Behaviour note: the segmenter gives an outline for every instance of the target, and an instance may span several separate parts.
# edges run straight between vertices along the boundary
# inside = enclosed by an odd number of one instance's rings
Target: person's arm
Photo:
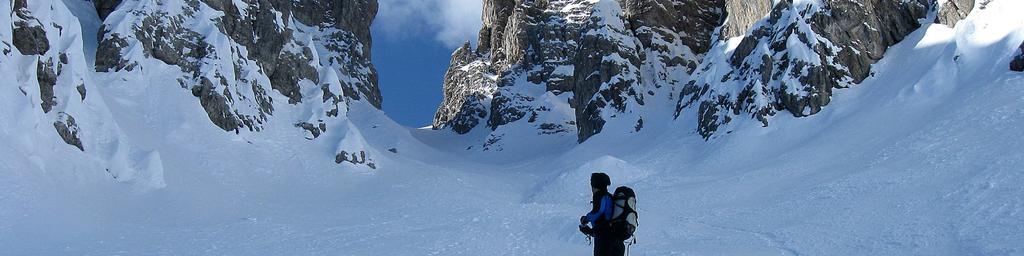
[[[614,203],[611,197],[605,196],[602,203],[607,205],[606,209],[604,212],[605,215],[607,220],[611,220],[613,216],[614,210]]]
[[[590,222],[591,226],[595,225],[594,222],[603,214],[608,214],[605,212],[610,212],[611,208],[611,202],[610,198],[606,197],[602,197],[598,211],[589,213],[586,215],[589,222]]]

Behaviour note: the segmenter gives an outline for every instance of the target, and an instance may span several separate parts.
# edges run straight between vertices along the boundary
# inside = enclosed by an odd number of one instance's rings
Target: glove
[[[589,227],[584,225],[580,225],[579,228],[582,233],[589,236],[592,236],[593,232],[593,230]]]
[[[581,216],[580,221],[581,226],[586,225],[589,221],[587,217],[587,216],[583,215],[585,216]]]

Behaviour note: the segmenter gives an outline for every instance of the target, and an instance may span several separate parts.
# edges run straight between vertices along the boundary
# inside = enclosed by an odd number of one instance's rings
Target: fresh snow
[[[588,210],[588,173],[601,170],[610,174],[614,185],[631,185],[638,193],[640,224],[632,255],[1024,255],[1024,129],[1024,74],[1007,71],[1010,56],[1024,38],[1024,1],[996,0],[953,28],[927,24],[891,49],[874,67],[875,75],[854,88],[838,90],[831,105],[817,115],[800,119],[781,115],[766,129],[757,122],[735,122],[732,133],[707,142],[693,132],[693,120],[680,120],[640,134],[601,134],[578,146],[538,140],[550,137],[526,136],[527,130],[507,127],[504,152],[464,150],[477,137],[402,127],[363,103],[351,106],[348,119],[334,123],[323,137],[311,142],[289,122],[270,122],[261,133],[234,135],[214,127],[189,93],[174,86],[132,87],[150,78],[130,76],[116,86],[98,84],[89,93],[106,102],[91,123],[107,123],[105,140],[129,140],[140,149],[114,157],[88,155],[62,143],[38,108],[38,95],[23,95],[18,85],[0,87],[0,176],[0,255],[588,255],[587,239],[576,230],[576,219]],[[164,184],[119,182],[103,169],[106,159],[163,170],[151,176]],[[346,143],[366,146],[378,169],[333,162],[336,148]],[[0,56],[0,71],[15,78],[25,56]],[[306,109],[281,109],[275,116],[305,116]],[[9,38],[10,30],[0,29],[0,40]],[[0,17],[0,24],[10,24],[9,17]]]

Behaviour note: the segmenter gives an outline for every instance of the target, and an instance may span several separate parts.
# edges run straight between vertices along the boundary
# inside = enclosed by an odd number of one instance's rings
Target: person
[[[580,218],[580,231],[589,236],[594,238],[594,256],[623,256],[625,252],[625,248],[624,241],[616,237],[609,233],[610,225],[614,208],[611,194],[607,191],[611,183],[608,175],[604,173],[592,173],[590,182],[593,194],[592,206],[592,210]]]

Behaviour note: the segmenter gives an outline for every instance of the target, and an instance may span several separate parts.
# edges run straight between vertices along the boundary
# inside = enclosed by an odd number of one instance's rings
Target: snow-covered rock
[[[815,114],[830,103],[833,89],[844,88],[857,84],[871,75],[871,64],[883,58],[888,47],[898,42],[920,26],[920,19],[928,16],[928,4],[924,1],[899,1],[893,0],[859,1],[836,0],[832,1],[780,1],[773,8],[771,14],[756,25],[735,45],[728,40],[719,43],[682,91],[677,110],[677,118],[698,122],[698,132],[707,138],[716,133],[720,127],[738,117],[749,116],[757,119],[766,126],[770,117],[782,110],[799,117]]]
[[[935,22],[949,26],[954,27],[956,23],[965,18],[971,13],[974,8],[976,0],[939,0],[934,3],[940,6],[936,18]]]
[[[160,70],[167,74],[143,86],[177,86],[191,91],[214,124],[227,131],[260,132],[266,122],[292,122],[297,127],[307,130],[313,138],[327,132],[321,128],[333,119],[343,119],[349,104],[364,103],[380,108],[381,99],[376,72],[370,61],[370,46],[369,27],[376,13],[376,0],[324,1],[313,0],[295,1],[247,1],[213,0],[159,1],[127,0],[120,3],[96,4],[100,12],[111,6],[118,6],[104,21],[95,69],[112,77],[139,76],[151,70]],[[271,120],[276,110],[289,107],[310,109],[302,120]],[[112,86],[137,86],[113,79]]]
[[[444,100],[436,111],[433,123],[434,127],[449,127],[457,133],[464,134],[486,121],[490,111],[490,104],[497,87],[496,76],[487,61],[482,60],[483,56],[474,51],[470,44],[466,43],[463,47],[456,50],[451,59],[451,67],[459,67],[449,69],[445,75]]]
[[[641,1],[591,0],[564,0],[560,1],[486,1],[479,46],[475,52],[467,47],[457,50],[445,84],[445,101],[439,108],[434,124],[434,129],[452,129],[461,134],[476,129],[492,130],[484,145],[498,143],[510,127],[520,127],[540,136],[571,137],[583,141],[609,127],[617,132],[632,133],[642,130],[647,118],[668,120],[647,107],[666,101],[698,64],[704,52],[710,48],[712,35],[719,23],[723,9],[723,1],[645,0]]]
[[[676,119],[694,123],[698,133],[710,138],[722,126],[739,117],[749,116],[767,126],[769,118],[781,111],[800,117],[816,114],[830,102],[833,89],[856,85],[871,75],[871,65],[884,57],[887,48],[917,29],[929,16],[951,25],[964,18],[974,7],[973,1],[890,0],[758,1],[577,0],[571,1],[485,1],[484,25],[476,52],[466,46],[456,52],[444,86],[445,98],[435,117],[434,129],[451,129],[460,134],[468,133],[486,123],[491,133],[484,144],[497,143],[514,125],[543,136],[573,131],[579,142],[606,131],[619,135],[641,132],[647,125],[668,123],[673,117],[660,114],[674,110]],[[572,108],[572,116],[552,110]]]
[[[142,191],[164,187],[159,140],[154,138],[177,133],[204,134],[210,126],[245,135],[233,139],[250,141],[269,126],[286,127],[301,138],[312,140],[333,132],[341,133],[319,143],[331,154],[322,156],[327,161],[341,159],[358,166],[373,167],[368,155],[378,152],[365,143],[348,117],[351,106],[372,112],[378,111],[382,101],[370,55],[370,27],[378,6],[374,0],[331,1],[264,1],[194,0],[172,1],[124,0],[69,1],[51,0],[19,0],[5,2],[0,37],[0,69],[11,76],[15,90],[4,93],[4,121],[4,135],[3,142],[35,159],[39,169],[52,171],[72,167],[99,172],[79,177],[105,177],[135,185]],[[210,120],[201,126],[187,121],[195,117]]]
[[[142,133],[158,133],[177,130],[200,133],[206,128],[185,122],[201,115],[209,120],[208,124],[242,137],[236,139],[250,141],[263,137],[275,140],[281,135],[261,135],[273,127],[288,127],[308,140],[324,138],[320,143],[333,153],[322,157],[343,165],[352,164],[360,168],[376,168],[371,155],[377,152],[365,143],[349,119],[350,110],[357,107],[366,111],[379,111],[382,101],[376,71],[370,60],[371,39],[369,29],[377,11],[377,0],[298,0],[184,0],[180,1],[113,0],[93,2],[97,14],[105,16],[99,29],[95,66],[96,76],[117,96],[120,107],[132,110],[133,114],[149,119]],[[182,103],[183,94],[193,97],[184,106],[168,107]],[[152,91],[165,91],[166,95],[151,95]]]
[[[70,9],[81,6],[69,6],[63,1],[35,0],[17,0],[0,2],[0,9],[10,15],[0,16],[0,73],[7,75],[4,91],[0,92],[3,104],[0,108],[0,128],[2,135],[0,143],[19,150],[23,157],[35,159],[36,168],[64,177],[102,177],[129,184],[142,191],[165,187],[160,155],[151,149],[145,149],[126,136],[108,108],[105,97],[98,89],[102,85],[94,80],[86,40],[93,37],[83,31],[83,23],[96,22],[96,17]],[[71,174],[77,168],[93,171],[92,175]],[[84,5],[88,2],[77,2]]]
[[[1010,67],[1011,70],[1020,72],[1024,72],[1024,42],[1022,42],[1011,62]]]
[[[725,21],[721,29],[720,35],[722,39],[726,39],[744,36],[751,26],[763,19],[770,13],[775,2],[771,0],[726,0]]]

